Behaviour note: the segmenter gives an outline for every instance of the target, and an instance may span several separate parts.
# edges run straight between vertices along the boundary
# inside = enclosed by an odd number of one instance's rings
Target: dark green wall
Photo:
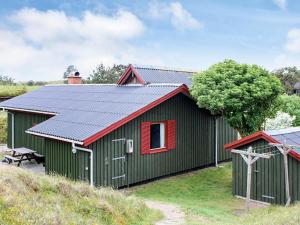
[[[75,154],[72,153],[72,147],[71,143],[68,143],[51,139],[45,139],[45,147],[47,150],[45,154],[46,162],[46,173],[51,174],[59,174],[70,178],[76,180],[82,180],[89,181],[89,167],[90,165],[89,154],[85,152],[79,151]]]
[[[228,124],[224,118],[221,117],[217,119],[217,125],[218,135],[217,133],[218,139],[218,161],[220,161],[231,160],[232,156],[230,151],[225,151],[224,146],[226,144],[232,142],[232,141],[237,139],[237,135],[238,135],[237,131],[231,128]]]
[[[208,111],[198,108],[194,101],[181,94],[180,94],[140,116],[127,124],[119,128],[115,131],[92,144],[88,147],[95,150],[96,163],[95,168],[96,173],[94,179],[97,185],[112,185],[112,181],[112,177],[123,173],[119,172],[112,163],[112,159],[116,148],[112,140],[122,138],[134,140],[134,153],[127,155],[126,163],[126,182],[130,184],[186,170],[203,166],[207,166],[215,162],[215,119]],[[176,138],[176,149],[167,152],[145,155],[140,154],[140,132],[141,123],[145,121],[149,121],[153,122],[167,120],[173,120],[176,119]],[[223,142],[230,139],[223,138],[222,144],[218,145],[223,147]],[[235,139],[236,135],[232,135],[232,131],[228,134]],[[117,156],[121,155],[118,152]]]
[[[25,131],[33,126],[46,120],[51,117],[48,115],[19,112],[14,111],[14,124],[14,128],[15,136],[14,138],[15,148],[22,147],[26,147],[35,150],[40,154],[44,155],[45,151],[44,150],[44,138],[39,137],[35,136],[25,133]],[[12,127],[12,116],[9,112],[8,115],[8,147],[11,148],[12,146],[12,131],[11,133]]]
[[[286,204],[285,189],[285,183],[283,157],[276,148],[272,148],[261,152],[267,152],[271,151],[277,154],[269,159],[260,159],[256,161],[253,165],[252,175],[251,198],[255,200],[267,202],[274,204]],[[247,167],[246,164],[242,158],[239,154],[233,154],[233,194],[236,195],[245,197],[246,193]],[[294,157],[289,156],[288,162],[289,166],[289,176],[291,197],[292,201],[300,200],[300,162],[293,158]],[[249,145],[244,146],[240,149],[247,149],[250,145],[254,148],[259,148],[269,146],[267,142],[263,140],[259,140],[254,142]],[[274,197],[274,199],[263,197],[263,195],[268,196]]]

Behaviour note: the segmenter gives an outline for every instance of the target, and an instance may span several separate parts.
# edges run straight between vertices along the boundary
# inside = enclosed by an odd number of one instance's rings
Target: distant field
[[[14,97],[36,89],[40,87],[38,86],[28,86],[18,85],[12,86],[0,85],[0,97]]]

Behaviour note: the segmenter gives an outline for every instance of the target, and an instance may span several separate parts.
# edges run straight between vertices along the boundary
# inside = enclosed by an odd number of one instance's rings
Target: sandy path
[[[164,218],[156,223],[156,225],[180,225],[185,224],[185,218],[184,220],[185,215],[183,211],[177,206],[175,205],[158,202],[154,201],[146,200],[145,202],[148,207],[151,208],[160,210],[164,216]]]

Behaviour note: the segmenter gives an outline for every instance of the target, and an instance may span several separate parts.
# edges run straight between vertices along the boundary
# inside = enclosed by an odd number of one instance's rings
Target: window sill
[[[169,149],[165,147],[163,148],[159,148],[147,151],[148,152],[141,153],[144,155],[148,154],[152,154],[166,152],[171,150],[173,149]]]

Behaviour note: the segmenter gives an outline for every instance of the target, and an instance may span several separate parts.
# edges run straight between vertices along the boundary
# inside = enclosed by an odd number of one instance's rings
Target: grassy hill
[[[23,225],[44,224],[114,224],[122,225],[131,224],[151,224],[162,216],[159,212],[151,210],[144,205],[145,204],[133,196],[127,197],[121,193],[110,189],[95,189],[86,184],[82,183],[69,181],[62,177],[39,175],[34,174],[15,167],[0,165],[0,224],[8,224],[12,225],[17,224]]]

